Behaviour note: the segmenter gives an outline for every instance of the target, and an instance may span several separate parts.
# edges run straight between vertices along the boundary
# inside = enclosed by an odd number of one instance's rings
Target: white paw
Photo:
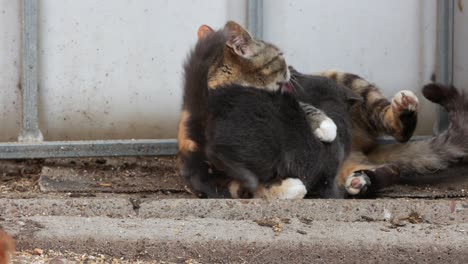
[[[282,196],[278,197],[280,199],[300,199],[304,198],[307,192],[307,190],[305,186],[301,180],[294,178],[289,178],[287,179],[282,181],[281,185],[279,186],[283,187],[283,189]]]
[[[417,112],[419,103],[419,101],[415,94],[411,91],[407,90],[403,90],[401,91],[400,91],[396,94],[395,95],[392,100],[392,107],[393,111],[399,113],[405,110],[408,110],[413,112]]]
[[[321,122],[319,128],[315,129],[314,134],[318,139],[324,142],[331,142],[336,138],[337,132],[337,127],[333,121],[332,119],[328,118]]]
[[[301,199],[305,197],[307,190],[305,186],[302,181],[296,178],[288,178],[284,180],[278,185],[274,185],[267,189],[265,188],[257,193],[256,197],[260,197],[270,199]]]
[[[363,193],[367,190],[371,183],[369,177],[363,172],[354,172],[353,174],[349,175],[345,183],[345,188],[349,195],[357,195],[361,193]]]
[[[236,181],[231,181],[228,186],[228,189],[231,196],[231,198],[235,199],[239,198],[239,195],[238,195],[240,188],[240,184]]]

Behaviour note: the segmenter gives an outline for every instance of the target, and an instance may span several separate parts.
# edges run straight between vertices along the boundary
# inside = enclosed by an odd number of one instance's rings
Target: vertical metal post
[[[22,110],[22,129],[18,139],[21,142],[39,142],[43,140],[43,136],[39,128],[38,123],[38,64],[37,60],[38,40],[38,0],[23,0],[22,25],[22,46],[23,50],[22,59],[22,79],[21,83],[23,103]]]
[[[37,33],[38,27],[37,4],[38,0],[23,0],[23,63],[21,84],[23,95],[23,119],[21,133],[18,138],[18,141],[23,142],[38,142],[43,140],[42,132],[39,129],[38,100],[37,69],[37,46],[38,42]]]
[[[248,29],[249,31],[254,37],[258,39],[262,39],[263,37],[263,0],[248,0]]]
[[[454,38],[454,18],[455,0],[438,0],[437,5],[438,10],[437,41],[438,41],[437,45],[438,49],[437,54],[438,67],[437,80],[440,83],[447,85],[453,85],[453,72]],[[447,128],[449,123],[446,111],[440,107],[438,107],[438,116],[436,125],[434,129],[436,134],[438,134]]]

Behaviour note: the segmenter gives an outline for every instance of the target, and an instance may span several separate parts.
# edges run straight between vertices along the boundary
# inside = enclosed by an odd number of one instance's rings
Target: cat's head
[[[226,37],[225,47],[221,55],[214,62],[209,71],[208,82],[209,87],[214,89],[220,86],[231,84],[235,84],[255,87],[272,91],[282,90],[290,92],[292,88],[289,82],[290,76],[288,66],[281,50],[272,44],[261,40],[254,39],[246,29],[232,21],[227,22],[222,30]],[[213,29],[206,25],[202,25],[198,31],[198,38],[201,39],[215,32]]]

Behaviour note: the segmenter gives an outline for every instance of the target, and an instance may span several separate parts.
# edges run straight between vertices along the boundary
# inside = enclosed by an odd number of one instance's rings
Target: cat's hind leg
[[[255,192],[259,185],[259,177],[252,171],[247,168],[243,163],[239,162],[233,161],[225,155],[223,155],[221,151],[215,152],[209,146],[208,148],[207,155],[209,160],[213,162],[214,167],[222,169],[226,176],[230,181],[229,185],[227,187],[229,193],[231,198],[253,198]]]
[[[372,164],[362,152],[351,152],[347,159],[343,163],[338,173],[336,180],[338,186],[345,190],[347,194],[351,196],[366,195],[384,187],[389,186],[398,182],[400,173],[397,167],[393,165],[383,164],[378,165],[376,164]]]
[[[200,198],[225,198],[230,196],[226,187],[227,181],[220,172],[214,171],[211,165],[207,163],[202,153],[196,152],[187,152],[183,154],[179,154],[178,161],[181,176],[189,183],[191,191]]]

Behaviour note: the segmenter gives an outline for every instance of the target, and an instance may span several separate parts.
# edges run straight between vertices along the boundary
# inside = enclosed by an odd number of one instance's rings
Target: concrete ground
[[[0,182],[0,225],[15,238],[19,252],[15,263],[309,263],[468,263],[468,201],[465,196],[467,181],[447,184],[398,186],[382,193],[377,199],[355,200],[331,200],[311,199],[295,201],[235,200],[199,200],[185,192],[182,184],[170,178],[174,171],[170,160],[131,159],[127,160],[114,159],[96,160],[86,159],[72,162],[68,160],[13,162],[0,164],[4,173]],[[167,166],[165,170],[154,169],[160,161]],[[73,185],[80,185],[83,191],[77,191]],[[142,186],[135,185],[135,181],[142,182]],[[134,178],[128,181],[118,179]]]

